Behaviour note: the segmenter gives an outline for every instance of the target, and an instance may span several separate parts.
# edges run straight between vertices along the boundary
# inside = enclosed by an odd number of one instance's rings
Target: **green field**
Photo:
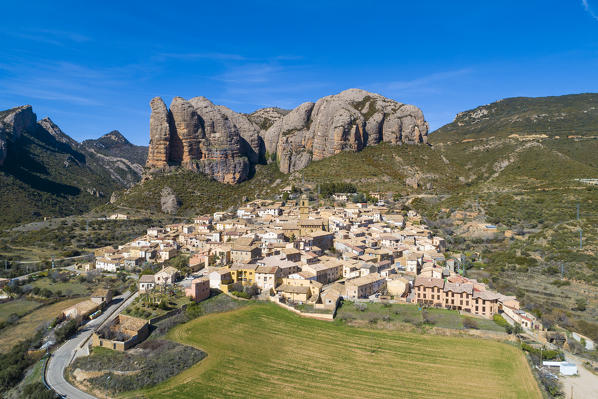
[[[442,309],[431,308],[420,310],[418,305],[410,304],[398,304],[366,303],[356,304],[350,301],[344,301],[337,311],[336,319],[351,324],[355,321],[366,321],[373,325],[379,325],[387,322],[391,322],[393,326],[397,325],[393,322],[412,324],[418,326],[425,324],[431,326],[452,329],[464,329],[463,318],[458,311]],[[474,318],[477,329],[504,332],[504,328],[498,325],[492,320],[488,320],[480,318]]]
[[[0,305],[0,322],[8,320],[11,315],[15,314],[20,317],[30,312],[36,308],[43,305],[39,302],[26,299],[18,299],[1,304]]]
[[[395,397],[408,398],[542,398],[522,352],[516,347],[488,340],[405,333],[397,331],[361,329],[340,324],[302,318],[272,304],[255,304],[234,311],[204,316],[175,328],[169,334],[169,338],[207,351],[208,357],[195,366],[162,384],[148,390],[129,394],[151,398],[220,398],[224,397],[253,398],[277,398],[354,397],[377,398]]]
[[[60,281],[52,282],[50,278],[45,277],[35,281],[31,285],[34,287],[38,287],[41,289],[47,288],[48,289],[55,293],[59,291],[64,295],[71,296],[80,296],[89,295],[93,286],[89,284],[85,284],[73,279],[69,281],[64,282]]]

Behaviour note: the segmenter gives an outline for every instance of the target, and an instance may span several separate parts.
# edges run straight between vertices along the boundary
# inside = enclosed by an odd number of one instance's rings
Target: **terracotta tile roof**
[[[444,281],[443,279],[433,278],[418,276],[415,280],[414,285],[414,287],[419,286],[423,286],[427,288],[431,288],[436,287],[442,289],[444,285]]]

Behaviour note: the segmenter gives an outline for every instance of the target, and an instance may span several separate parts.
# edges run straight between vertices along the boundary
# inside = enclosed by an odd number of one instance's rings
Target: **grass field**
[[[130,393],[130,397],[167,398],[213,398],[232,397],[245,398],[290,397],[312,398],[319,397],[352,398],[356,397],[379,398],[395,397],[410,398],[541,398],[540,392],[522,353],[517,347],[487,340],[404,333],[397,331],[362,329],[300,317],[272,304],[255,304],[231,312],[208,315],[177,327],[168,334],[171,339],[194,346],[208,353],[208,357],[196,365],[164,383],[146,391]]]
[[[0,334],[0,350],[4,351],[9,349],[16,343],[32,336],[40,325],[44,323],[52,320],[56,317],[66,308],[87,298],[74,298],[71,299],[55,303],[51,305],[41,307],[20,319],[16,325],[4,329]]]
[[[58,281],[53,283],[50,278],[44,277],[46,278],[41,278],[32,283],[32,287],[38,287],[41,289],[47,288],[54,292],[61,291],[63,295],[88,295],[90,292],[90,285],[82,283],[73,279],[73,280],[64,282]]]
[[[344,301],[337,311],[337,320],[343,321],[351,323],[354,320],[363,320],[375,324],[381,323],[385,319],[392,322],[407,323],[415,325],[420,325],[424,323],[436,327],[452,329],[464,329],[463,318],[458,311],[443,309],[430,308],[420,311],[418,305],[408,304],[396,304],[368,303],[356,304],[350,301]],[[498,325],[493,320],[489,320],[478,318],[474,319],[478,329],[491,331],[504,332],[504,328]]]
[[[30,300],[26,299],[19,299],[7,302],[0,305],[0,322],[8,320],[11,314],[17,314],[19,317],[28,313],[34,309],[42,305],[40,302]]]

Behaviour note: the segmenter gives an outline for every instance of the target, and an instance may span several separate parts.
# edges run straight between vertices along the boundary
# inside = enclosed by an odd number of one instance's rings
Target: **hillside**
[[[148,146],[138,146],[131,143],[117,130],[114,130],[104,135],[98,139],[91,139],[83,141],[80,145],[88,150],[92,150],[107,156],[122,158],[141,166],[145,165],[147,158]]]
[[[367,147],[359,152],[345,152],[311,163],[303,169],[286,175],[279,173],[272,164],[258,168],[254,178],[236,187],[215,182],[193,172],[178,172],[176,180],[161,174],[130,190],[118,205],[160,211],[160,189],[170,184],[182,203],[179,215],[223,209],[242,202],[241,197],[267,197],[286,185],[312,185],[334,182],[352,183],[360,191],[400,194],[399,204],[420,211],[436,231],[447,238],[452,251],[468,254],[469,276],[486,281],[501,292],[516,294],[526,308],[541,316],[547,325],[558,324],[590,334],[597,330],[592,322],[598,318],[598,232],[598,190],[575,179],[598,178],[598,141],[591,133],[591,124],[577,137],[551,135],[530,137],[509,137],[514,130],[506,131],[505,119],[501,116],[494,120],[489,116],[483,122],[485,126],[504,126],[502,135],[481,130],[474,140],[461,139],[477,129],[480,122],[471,118],[461,119],[459,131],[455,123],[440,129],[442,136],[430,135],[431,145],[414,146],[383,144]],[[553,114],[586,114],[589,102],[580,100],[594,95],[564,96],[568,105],[556,109],[554,97],[546,100],[553,108]],[[513,120],[521,119],[521,99],[499,101],[502,112]],[[537,134],[539,130],[517,130],[519,135]],[[579,249],[579,228],[583,229],[583,250]],[[525,114],[541,111],[528,105]],[[580,220],[575,219],[577,203],[580,207]],[[561,281],[561,265],[567,280]],[[578,307],[578,301],[585,301],[587,307]],[[508,109],[507,104],[514,104],[514,109]],[[469,212],[465,218],[461,211]],[[487,225],[497,226],[488,230]]]
[[[107,201],[114,190],[129,186],[139,181],[142,169],[140,165],[119,157],[106,155],[82,146],[66,134],[47,117],[39,121],[29,105],[1,112],[0,117],[2,123],[0,127],[0,195],[4,199],[0,204],[0,226],[14,225],[42,218],[78,214],[85,212]]]
[[[181,168],[173,169],[167,172],[151,173],[146,175],[142,182],[129,189],[117,193],[117,200],[112,204],[108,204],[97,210],[119,210],[141,214],[159,216],[163,216],[161,200],[164,188],[170,188],[174,194],[178,205],[178,210],[174,213],[178,216],[192,217],[200,213],[209,213],[227,209],[233,206],[240,206],[244,199],[266,198],[280,192],[286,179],[284,175],[278,171],[275,164],[256,166],[255,174],[252,179],[236,185],[232,185],[219,182],[202,173],[198,173]]]
[[[459,113],[453,122],[446,125],[430,134],[429,142],[436,143],[493,137],[507,137],[511,135],[545,135],[549,137],[588,136],[598,136],[598,93],[578,94],[535,98],[527,97],[508,98],[486,105],[480,106],[472,110]]]

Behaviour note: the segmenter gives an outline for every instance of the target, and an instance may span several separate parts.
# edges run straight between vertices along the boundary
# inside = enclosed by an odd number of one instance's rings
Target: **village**
[[[137,282],[138,298],[116,318],[112,325],[95,334],[92,344],[125,350],[148,336],[147,324],[166,317],[191,300],[197,302],[207,299],[215,290],[242,299],[253,298],[272,302],[308,317],[332,320],[340,301],[365,302],[409,303],[427,307],[455,310],[472,317],[491,319],[499,313],[512,324],[531,330],[544,330],[536,316],[521,310],[516,298],[490,290],[486,284],[464,276],[464,255],[448,252],[444,238],[434,235],[415,211],[397,211],[386,205],[381,195],[372,203],[350,201],[352,194],[335,193],[330,204],[320,206],[319,201],[311,201],[306,193],[284,201],[255,200],[232,212],[220,212],[196,217],[192,223],[148,228],[146,234],[116,248],[107,247],[96,250],[95,262],[84,266],[85,270],[95,269],[107,273],[143,271]],[[182,257],[189,260],[181,267],[165,266],[172,260]]]

